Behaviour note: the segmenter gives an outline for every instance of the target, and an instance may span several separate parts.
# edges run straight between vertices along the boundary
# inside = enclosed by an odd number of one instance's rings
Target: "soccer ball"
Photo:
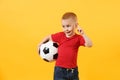
[[[50,41],[43,43],[39,48],[39,54],[42,58],[44,60],[48,62],[51,62],[56,60],[58,56],[58,44],[53,42],[54,41]]]

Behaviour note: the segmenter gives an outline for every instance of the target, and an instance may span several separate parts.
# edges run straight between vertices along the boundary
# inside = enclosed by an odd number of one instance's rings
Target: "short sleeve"
[[[60,41],[60,37],[61,39],[62,32],[60,32],[58,33],[52,34],[51,37],[53,41],[59,43]]]
[[[79,38],[80,46],[85,46],[85,38],[84,40],[83,36],[80,35]]]

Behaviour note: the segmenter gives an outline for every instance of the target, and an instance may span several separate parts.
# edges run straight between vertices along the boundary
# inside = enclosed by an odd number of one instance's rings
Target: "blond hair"
[[[77,15],[75,13],[71,12],[65,12],[67,13],[63,14],[62,19],[67,19],[71,18],[75,20],[76,22],[77,20]]]

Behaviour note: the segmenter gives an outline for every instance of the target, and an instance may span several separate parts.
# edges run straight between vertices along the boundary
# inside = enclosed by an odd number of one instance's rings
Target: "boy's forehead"
[[[75,22],[76,20],[72,18],[67,18],[69,19],[62,19],[62,21],[71,22]]]
[[[69,19],[62,19],[62,23],[65,24],[63,23],[68,23],[68,24],[76,22],[75,21],[75,20],[71,18],[67,18]]]

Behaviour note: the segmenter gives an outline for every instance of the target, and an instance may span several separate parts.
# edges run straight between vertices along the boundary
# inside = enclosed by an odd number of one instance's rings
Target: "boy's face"
[[[71,18],[67,19],[62,19],[62,24],[63,30],[67,37],[70,37],[74,35],[75,34],[75,30],[77,26],[77,25],[76,21]]]

